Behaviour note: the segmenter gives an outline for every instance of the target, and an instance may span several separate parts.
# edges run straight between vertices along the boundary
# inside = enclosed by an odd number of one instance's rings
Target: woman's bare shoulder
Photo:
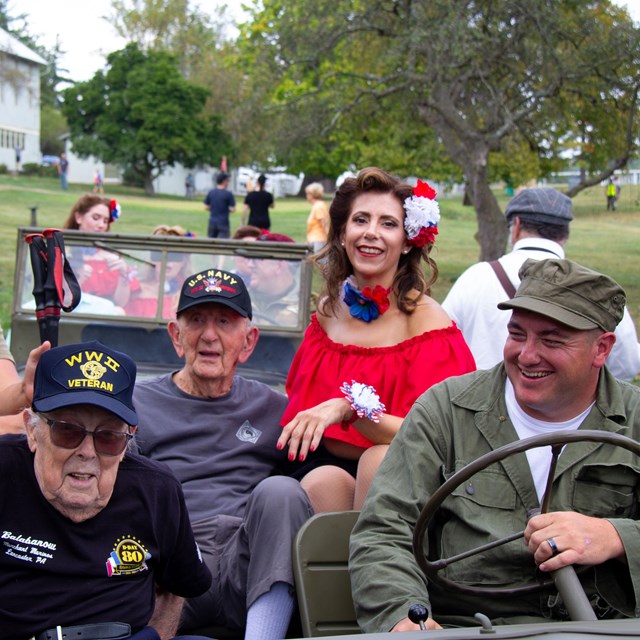
[[[419,335],[425,332],[438,329],[447,328],[452,325],[452,320],[437,301],[427,295],[422,295],[418,301],[414,312],[408,316],[408,321],[411,327],[411,333],[414,335]]]

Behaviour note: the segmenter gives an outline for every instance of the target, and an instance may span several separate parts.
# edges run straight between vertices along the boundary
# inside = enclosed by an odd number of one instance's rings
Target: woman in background
[[[329,211],[323,198],[324,190],[322,184],[316,182],[308,184],[305,190],[306,200],[311,204],[311,210],[307,220],[307,232],[306,237],[307,243],[312,244],[313,248],[316,253],[323,247],[327,240],[330,222]]]
[[[364,169],[354,178],[348,178],[337,191],[329,212],[331,223],[327,245],[313,260],[325,278],[325,291],[290,369],[286,386],[290,402],[283,416],[283,431],[277,446],[288,447],[290,460],[307,461],[298,474],[316,512],[360,509],[374,473],[412,404],[426,389],[452,375],[459,375],[475,370],[475,363],[459,329],[429,293],[439,271],[431,255],[440,216],[434,190],[420,181],[416,189],[376,167]],[[426,278],[423,269],[425,265],[430,276]]]
[[[262,173],[257,180],[258,190],[248,192],[244,201],[244,207],[242,217],[242,224],[245,225],[247,211],[249,211],[248,225],[254,226],[263,229],[269,230],[271,226],[269,214],[269,209],[275,206],[273,195],[269,192],[265,190],[266,177]]]
[[[77,256],[72,250],[71,259],[75,272],[83,292],[109,299],[117,306],[124,307],[127,303],[133,290],[137,289],[137,283],[126,263],[119,254],[97,247],[85,247],[82,251],[82,262],[78,264]],[[120,217],[120,207],[115,200],[92,194],[87,194],[79,199],[73,206],[62,228],[101,233],[110,231],[111,224]]]

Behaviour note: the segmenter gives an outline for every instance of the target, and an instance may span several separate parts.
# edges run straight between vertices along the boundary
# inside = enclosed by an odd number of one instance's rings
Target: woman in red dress
[[[291,366],[286,387],[289,403],[282,420],[283,430],[277,447],[288,447],[289,459],[304,462],[298,473],[316,512],[360,509],[373,475],[412,404],[428,387],[449,377],[475,370],[474,359],[458,328],[429,293],[439,271],[431,255],[440,216],[434,190],[420,180],[416,189],[378,168],[368,168],[341,184],[330,207],[331,224],[327,246],[313,259],[324,275],[326,290]]]

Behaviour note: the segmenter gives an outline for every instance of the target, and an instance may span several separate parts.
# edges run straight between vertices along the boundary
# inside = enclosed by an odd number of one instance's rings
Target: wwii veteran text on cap
[[[524,189],[509,201],[505,210],[507,222],[514,216],[521,217],[523,221],[559,225],[569,225],[573,217],[570,198],[564,194],[553,188],[544,187],[542,188],[532,188]]]
[[[569,260],[556,259],[536,260],[528,259],[519,270],[521,282],[513,299],[498,304],[499,309],[521,309],[534,312],[576,329],[585,330],[600,328],[606,331],[613,331],[623,316],[626,298],[623,288],[611,278]]]
[[[68,406],[86,404],[104,408],[117,416],[131,426],[137,426],[138,420],[132,401],[132,397],[136,375],[136,366],[134,361],[127,355],[110,348],[97,341],[60,346],[43,353],[38,363],[35,374],[32,406],[35,411],[43,413]]]

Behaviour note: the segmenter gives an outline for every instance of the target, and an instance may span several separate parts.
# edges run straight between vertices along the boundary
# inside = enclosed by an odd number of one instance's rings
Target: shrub
[[[40,164],[36,163],[24,163],[22,166],[22,174],[26,176],[30,176],[39,175]]]

